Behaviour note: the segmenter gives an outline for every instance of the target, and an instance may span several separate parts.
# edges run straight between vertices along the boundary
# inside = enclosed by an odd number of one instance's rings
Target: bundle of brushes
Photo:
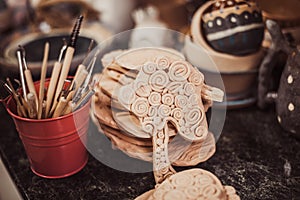
[[[20,74],[20,81],[17,81],[22,88],[16,91],[8,77],[7,79],[7,83],[4,84],[5,88],[13,97],[16,103],[18,115],[25,118],[38,119],[53,118],[65,115],[75,111],[84,106],[90,99],[95,92],[93,88],[94,83],[91,83],[91,77],[98,53],[97,52],[87,67],[80,63],[73,78],[74,79],[68,79],[69,72],[72,60],[74,55],[77,38],[79,34],[80,28],[83,18],[81,15],[77,20],[70,37],[69,43],[65,42],[60,51],[58,59],[54,64],[49,82],[46,85],[46,79],[47,65],[49,50],[49,43],[45,44],[43,60],[41,70],[41,76],[39,84],[34,84],[30,70],[26,64],[25,51],[20,45],[17,52]],[[92,40],[88,52],[90,51],[93,45],[93,41]],[[34,87],[39,85],[39,88]]]

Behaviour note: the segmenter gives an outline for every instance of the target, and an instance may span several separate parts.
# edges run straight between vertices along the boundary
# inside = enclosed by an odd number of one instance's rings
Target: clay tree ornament
[[[214,4],[207,8],[202,17],[202,25],[204,37],[209,45],[215,50],[219,52],[236,55],[245,55],[250,54],[256,52],[260,49],[262,41],[264,37],[264,25],[261,12],[256,3],[243,0],[216,0]]]
[[[263,109],[270,103],[275,102],[276,106],[277,118],[280,124],[285,130],[290,132],[297,137],[300,138],[300,53],[298,49],[294,46],[290,44],[284,36],[279,26],[276,22],[271,20],[267,20],[266,23],[267,28],[272,38],[272,42],[267,54],[262,63],[260,67],[259,75],[258,98],[258,106]],[[287,61],[282,73],[278,90],[274,92],[269,90],[272,74],[274,68],[277,60],[276,59],[281,51],[288,55]]]
[[[141,121],[142,129],[152,137],[153,149],[153,166],[156,183],[160,183],[176,172],[171,165],[168,154],[168,144],[169,140],[168,127],[168,123],[171,123],[177,130],[180,136],[189,141],[197,141],[204,140],[208,133],[208,127],[204,108],[201,97],[201,89],[205,86],[203,74],[198,71],[187,62],[182,60],[171,62],[167,58],[157,59],[157,62],[148,62],[143,65],[136,78],[133,82],[120,88],[118,97],[118,101],[126,108],[136,116]],[[223,97],[223,91],[213,88],[211,93],[207,94],[212,99],[222,101]]]

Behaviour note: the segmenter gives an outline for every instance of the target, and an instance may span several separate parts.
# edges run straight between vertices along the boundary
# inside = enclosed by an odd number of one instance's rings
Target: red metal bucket
[[[55,118],[43,119],[40,120],[24,118],[17,115],[16,106],[15,102],[11,96],[7,102],[6,109],[13,119],[17,130],[21,139],[30,162],[32,171],[39,176],[46,178],[60,178],[69,176],[74,174],[81,170],[86,164],[88,159],[88,155],[85,146],[89,124],[89,113],[90,101],[80,109],[67,115]],[[39,82],[34,85],[39,88]]]

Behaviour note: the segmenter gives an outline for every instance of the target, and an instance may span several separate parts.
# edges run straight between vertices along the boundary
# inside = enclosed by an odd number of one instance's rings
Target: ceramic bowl
[[[40,67],[42,66],[44,44],[49,41],[50,47],[48,62],[48,73],[50,73],[52,68],[54,64],[57,60],[60,53],[60,50],[63,45],[63,37],[68,41],[71,30],[61,29],[57,29],[47,33],[43,33],[39,32],[35,33],[29,33],[22,36],[18,36],[17,38],[12,38],[8,37],[1,42],[1,47],[0,64],[4,69],[5,71],[9,71],[13,73],[18,73],[19,69],[16,54],[16,50],[18,49],[18,45],[22,45],[26,51],[26,59],[28,67],[29,67],[34,78],[39,78],[40,71]],[[74,56],[72,60],[70,71],[71,73],[75,72],[76,67],[83,61],[86,56],[88,48],[92,39],[95,41],[94,46],[95,46],[102,41],[108,38],[111,35],[103,29],[96,28],[95,30],[88,28],[83,27],[79,35],[77,42]],[[98,30],[97,34],[94,32]]]
[[[209,71],[215,71],[223,73],[227,73],[242,72],[256,70],[260,64],[262,59],[264,55],[264,49],[262,48],[255,53],[245,56],[236,56],[217,52],[210,48],[206,43],[202,42],[203,45],[199,45],[194,42],[190,36],[186,36],[185,40],[184,51],[186,57],[188,61],[204,70]]]

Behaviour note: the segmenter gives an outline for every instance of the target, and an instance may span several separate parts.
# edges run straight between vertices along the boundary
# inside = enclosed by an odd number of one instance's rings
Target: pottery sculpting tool
[[[74,111],[78,110],[79,109],[85,105],[95,93],[95,91],[96,90],[92,89],[88,91],[81,99],[76,105],[73,110]]]
[[[27,117],[27,114],[25,109],[20,98],[20,96],[15,90],[9,78],[7,78],[7,83],[4,83],[4,86],[7,90],[13,97],[14,98],[17,105],[17,111],[19,116],[23,117]]]
[[[44,53],[42,66],[41,71],[40,85],[39,90],[39,96],[38,101],[39,99],[38,106],[38,119],[41,119],[42,115],[43,106],[42,106],[44,98],[45,80],[46,78],[47,66],[49,51],[49,44],[48,41],[45,45],[44,49]]]
[[[25,50],[20,44],[19,47],[22,51],[21,55],[22,57],[22,62],[24,67],[24,71],[26,82],[29,92],[33,94],[35,99],[36,104],[36,108],[38,108],[38,98],[35,88],[34,83],[33,81],[31,72],[27,65],[26,58],[25,60],[26,52]]]
[[[35,95],[30,92],[27,94],[28,106],[28,112],[29,118],[34,119],[38,118],[37,117],[37,112],[35,99]]]
[[[62,65],[61,61],[64,53],[67,47],[67,46],[66,42],[61,49],[60,52],[58,59],[54,64],[54,66],[52,72],[51,77],[48,88],[46,98],[47,99],[46,103],[46,107],[45,116],[48,117],[49,113],[52,103],[56,89],[56,87],[61,69]]]
[[[25,79],[23,68],[22,53],[22,52],[20,48],[17,51],[17,55],[19,66],[20,77],[22,89],[23,94],[25,102],[26,100],[27,102],[27,93]]]
[[[75,93],[82,84],[87,76],[88,74],[88,70],[87,70],[85,65],[81,64],[80,64],[77,69],[71,85],[71,88],[74,88],[74,89],[70,94],[67,99],[72,99]],[[86,56],[91,52],[94,42],[94,40],[91,40],[87,51]],[[75,89],[73,86],[75,85]]]
[[[99,51],[98,49],[90,63],[89,64],[86,70],[88,71],[88,72],[87,76],[86,76],[84,81],[76,91],[75,89],[75,94],[73,98],[74,101],[78,101],[82,96],[88,89],[88,88],[92,74],[96,61],[97,57],[99,53]]]
[[[63,86],[63,84],[66,79],[68,75],[71,64],[75,50],[75,47],[77,39],[79,34],[80,28],[83,18],[83,16],[82,15],[78,17],[78,18],[72,32],[65,55],[61,71],[60,75],[56,89],[56,94],[55,92],[54,100],[56,100],[58,97],[61,90]],[[57,101],[54,101],[51,109],[50,114],[54,111],[56,107],[58,102]]]

